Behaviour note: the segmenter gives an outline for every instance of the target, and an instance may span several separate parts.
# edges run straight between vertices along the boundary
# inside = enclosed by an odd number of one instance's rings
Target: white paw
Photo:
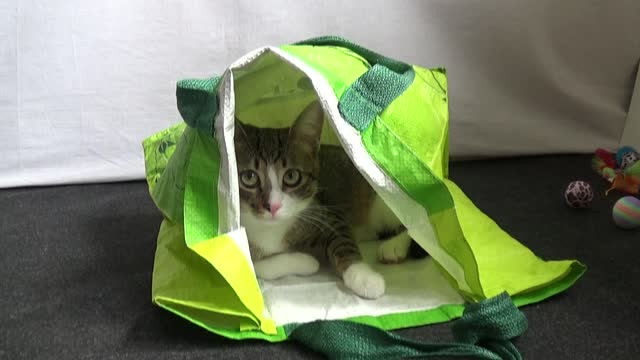
[[[381,263],[385,263],[390,264],[399,263],[405,260],[408,254],[412,239],[405,233],[402,233],[395,236],[384,241],[379,245],[378,250],[378,259]]]
[[[358,225],[360,226],[355,226],[351,229],[352,237],[356,243],[361,243],[361,242],[377,240],[378,239],[378,235],[376,231],[370,227],[365,225]]]
[[[266,260],[261,260],[254,263],[254,267],[256,275],[259,278],[267,280],[273,280],[283,276],[280,272],[275,271],[268,264]]]
[[[359,296],[369,299],[376,299],[383,295],[385,290],[385,283],[384,279],[381,275],[370,268],[366,263],[359,262],[353,264],[347,268],[343,275],[343,279],[346,286]]]
[[[267,280],[274,280],[289,275],[300,275],[305,276],[314,274],[318,271],[320,265],[317,259],[308,254],[300,253],[281,253],[259,260],[254,263],[254,267],[257,277]]]
[[[302,253],[291,253],[288,260],[288,265],[292,274],[306,276],[314,274],[319,270],[320,265],[318,260],[314,257],[308,254]]]
[[[275,272],[271,271],[269,271],[269,267],[264,263],[261,261],[257,261],[253,264],[253,268],[254,268],[256,272],[256,276],[260,278],[260,279],[271,280],[277,279],[279,276]]]

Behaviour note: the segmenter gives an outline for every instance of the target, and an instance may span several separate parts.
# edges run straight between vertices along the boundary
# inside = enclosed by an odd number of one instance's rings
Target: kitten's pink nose
[[[277,212],[282,206],[282,204],[278,202],[274,202],[276,203],[271,203],[268,208],[272,215],[273,216],[275,216]]]

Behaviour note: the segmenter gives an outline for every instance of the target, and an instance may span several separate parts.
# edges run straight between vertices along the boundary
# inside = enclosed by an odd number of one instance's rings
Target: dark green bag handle
[[[286,328],[289,337],[331,359],[343,359],[382,360],[408,358],[451,357],[461,357],[492,360],[519,360],[523,358],[511,340],[523,334],[528,325],[527,319],[522,312],[518,310],[506,292],[478,303],[467,305],[461,318],[454,322],[452,330],[456,342],[436,344],[424,343],[403,338],[393,333],[370,326],[343,320],[329,321],[319,321],[298,325],[292,325]]]

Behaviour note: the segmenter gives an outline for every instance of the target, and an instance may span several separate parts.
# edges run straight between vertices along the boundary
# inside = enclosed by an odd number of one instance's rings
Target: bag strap
[[[456,342],[435,344],[416,341],[403,338],[393,333],[371,326],[343,320],[319,321],[298,325],[287,326],[285,330],[290,338],[332,359],[386,359],[444,357],[470,357],[478,359],[499,360],[519,360],[523,358],[511,340],[523,334],[528,325],[527,319],[522,312],[518,310],[506,292],[493,298],[466,306],[462,317],[453,324],[452,331]]]
[[[218,110],[218,105],[217,92],[221,77],[216,76],[206,79],[188,79],[182,80],[177,83],[176,91],[177,105],[179,112],[188,126],[202,131],[209,136],[213,136],[213,122]]]
[[[334,46],[346,48],[360,55],[372,65],[379,64],[388,68],[397,73],[404,73],[412,68],[410,65],[405,63],[385,56],[363,47],[348,40],[337,36],[321,36],[294,43],[294,45],[304,45],[327,46]]]
[[[365,131],[375,119],[379,115],[398,97],[411,85],[416,75],[412,69],[400,74],[391,70],[387,67],[379,64],[375,64],[358,78],[356,81],[347,88],[339,101],[338,107],[340,112],[344,119],[360,132]]]

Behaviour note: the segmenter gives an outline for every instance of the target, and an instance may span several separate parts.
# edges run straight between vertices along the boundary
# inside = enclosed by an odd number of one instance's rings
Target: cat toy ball
[[[622,156],[620,164],[620,168],[624,170],[628,169],[626,168],[631,168],[636,162],[640,161],[640,154],[636,152],[628,152]]]
[[[616,152],[611,152],[600,148],[596,150],[595,155],[592,159],[592,168],[610,184],[609,188],[606,192],[607,195],[611,190],[616,190],[631,195],[635,195],[640,194],[640,155],[636,150],[629,146],[624,146]]]
[[[567,205],[573,208],[586,208],[590,206],[594,196],[593,188],[589,183],[585,181],[578,180],[576,181],[572,181],[567,187],[564,194],[565,201]]]
[[[640,199],[633,196],[626,196],[619,199],[615,204],[613,208],[612,215],[614,222],[620,227],[626,229],[632,229],[640,227]]]
[[[616,159],[617,164],[621,164],[623,160],[624,156],[630,153],[633,154],[637,154],[637,152],[633,147],[629,146],[624,146],[619,149],[613,154],[615,161]]]

